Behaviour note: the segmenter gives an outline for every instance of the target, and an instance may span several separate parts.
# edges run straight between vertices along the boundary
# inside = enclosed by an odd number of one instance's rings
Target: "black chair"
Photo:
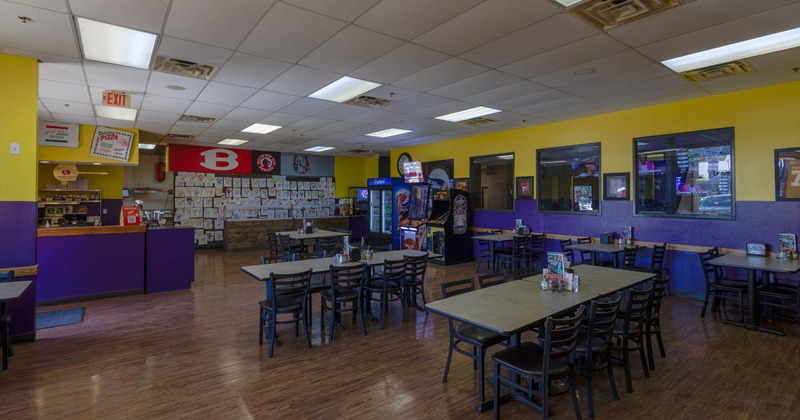
[[[295,336],[299,335],[299,327],[302,323],[307,348],[312,348],[308,332],[308,323],[306,322],[308,289],[311,279],[312,269],[303,272],[287,274],[279,274],[271,273],[270,278],[266,283],[266,299],[259,302],[260,310],[259,344],[263,344],[263,335],[268,333],[270,344],[267,357],[272,357],[274,347],[277,341],[277,324],[295,323]],[[278,315],[292,314],[292,320],[279,320]]]
[[[655,335],[659,348],[660,355],[662,358],[666,357],[665,349],[661,333],[660,314],[661,305],[663,300],[667,295],[668,275],[665,270],[660,277],[656,278],[653,282],[653,295],[651,301],[651,308],[648,312],[645,321],[645,329],[644,333],[646,338],[649,367],[651,371],[655,369],[652,341],[652,336]]]
[[[340,246],[341,238],[337,237],[323,237],[318,239],[316,248],[315,248],[313,253],[308,255],[308,258],[324,258],[333,256],[340,250]]]
[[[628,270],[635,270],[635,266],[638,255],[639,247],[626,247],[623,251],[622,268]]]
[[[289,235],[284,235],[278,234],[277,237],[279,250],[284,262],[300,260],[302,256],[297,247],[292,244],[292,240]]]
[[[401,282],[401,299],[403,300],[405,307],[414,307],[420,310],[427,312],[425,305],[427,303],[424,291],[425,277],[428,259],[427,255],[417,256],[406,256],[404,258],[404,275]],[[420,295],[423,303],[422,307],[417,303],[416,296]],[[406,312],[404,309],[404,320],[406,316]]]
[[[528,236],[514,236],[512,240],[512,244],[508,253],[504,253],[497,255],[497,261],[500,271],[505,270],[511,270],[528,265]]]
[[[591,264],[592,253],[589,251],[580,251],[581,259],[581,264]],[[579,244],[592,244],[592,237],[578,237],[576,241],[578,245]]]
[[[11,314],[8,313],[8,306],[7,302],[2,302],[0,305],[0,333],[3,337],[0,337],[0,344],[2,344],[3,350],[2,359],[3,365],[2,369],[7,371],[9,363],[8,358],[14,354],[12,347],[10,333],[10,328]],[[3,283],[12,281],[14,276],[14,271],[12,270],[0,274],[0,283]]]
[[[535,266],[528,266],[526,267],[521,267],[513,270],[505,271],[505,277],[509,280],[517,280],[536,275],[541,273],[540,268]]]
[[[372,302],[380,302],[378,318],[381,330],[385,325],[385,318],[388,314],[389,301],[396,300],[400,300],[400,289],[404,274],[405,264],[405,260],[384,260],[383,269],[379,276],[368,276],[362,288],[365,304],[365,313],[373,313],[371,310]]]
[[[630,353],[638,350],[645,378],[649,378],[649,372],[646,357],[645,344],[643,340],[644,324],[651,303],[653,288],[652,281],[642,288],[631,288],[627,290],[624,299],[625,303],[623,313],[617,320],[613,333],[614,341],[611,349],[621,353],[621,359],[612,359],[616,362],[623,364],[625,373],[626,387],[628,393],[633,393],[630,364]]]
[[[446,384],[452,358],[453,350],[468,357],[473,359],[473,369],[478,369],[478,378],[479,400],[481,404],[485,401],[485,380],[484,365],[487,348],[493,345],[499,344],[508,339],[507,338],[476,326],[462,323],[454,323],[452,318],[448,318],[450,337],[447,361],[444,372],[442,382]],[[476,290],[474,278],[446,282],[441,284],[442,297],[446,298]],[[471,347],[469,350],[458,347],[461,342]]]
[[[586,378],[587,384],[587,393],[588,409],[590,418],[594,418],[594,404],[592,386],[592,372],[606,370],[614,400],[619,399],[613,372],[611,357],[612,335],[615,325],[617,316],[622,298],[622,294],[618,293],[615,297],[601,300],[593,300],[590,305],[587,321],[585,325],[585,332],[579,338],[576,350],[576,365]]]
[[[506,349],[491,355],[494,362],[494,419],[499,418],[500,394],[500,387],[508,389],[512,399],[522,402],[542,413],[544,419],[549,419],[549,396],[570,392],[576,417],[581,418],[580,409],[572,379],[573,371],[572,357],[576,348],[585,308],[582,304],[574,315],[561,319],[547,318],[539,343],[525,342],[519,346]],[[560,379],[564,385],[563,388],[551,389],[551,383]],[[517,377],[527,378],[527,388],[521,384]],[[501,367],[509,371],[507,376],[501,376]],[[541,402],[537,403],[535,397],[539,398]]]
[[[705,296],[700,316],[704,317],[710,299],[713,297],[712,308],[712,312],[717,312],[720,301],[725,302],[734,298],[738,304],[739,312],[739,321],[733,323],[743,325],[744,321],[744,298],[747,292],[747,282],[735,280],[723,277],[721,267],[708,264],[708,261],[719,255],[717,247],[704,252],[698,253],[705,280]],[[727,322],[732,322],[726,319],[723,312],[723,320]]]
[[[800,286],[797,282],[781,281],[772,280],[765,287],[756,289],[756,300],[761,308],[768,310],[767,317],[773,318],[772,310],[777,308],[778,312],[777,317],[784,318],[797,324],[800,325]],[[786,311],[792,312],[793,316],[785,316]]]
[[[280,242],[279,241],[277,233],[273,232],[268,232],[267,235],[268,236],[269,254],[267,257],[262,257],[263,262],[264,264],[269,263],[280,262],[287,261],[287,257],[284,254],[284,252]]]
[[[633,268],[634,270],[651,272],[659,276],[662,274],[664,261],[666,257],[667,244],[665,243],[661,245],[654,245],[652,249],[652,256],[649,265],[634,264]]]
[[[491,249],[492,243],[486,240],[476,239],[477,257],[476,272],[481,272],[482,261],[486,261],[487,271],[489,270],[492,264],[490,260],[491,256]],[[483,236],[495,234],[503,232],[500,230],[485,230],[476,236]]]
[[[507,277],[505,273],[498,272],[492,273],[482,274],[478,276],[478,281],[480,288],[484,288],[504,283],[507,281]]]
[[[534,234],[530,235],[528,252],[528,256],[530,261],[530,265],[537,267],[541,270],[542,266],[542,260],[545,254],[545,248],[546,234],[542,233],[543,234]]]
[[[559,240],[559,244],[560,250],[571,263],[575,263],[574,250],[567,248],[567,246],[572,245],[572,239],[565,239],[563,240]]]
[[[329,315],[328,320],[329,330],[329,341],[333,341],[334,325],[344,330],[344,326],[340,321],[342,312],[352,312],[354,324],[357,316],[359,317],[362,330],[362,335],[366,335],[366,331],[362,301],[362,293],[361,288],[366,278],[368,268],[365,262],[354,266],[340,266],[330,265],[330,288],[320,291],[321,303],[320,332],[324,335],[324,325],[327,311]]]

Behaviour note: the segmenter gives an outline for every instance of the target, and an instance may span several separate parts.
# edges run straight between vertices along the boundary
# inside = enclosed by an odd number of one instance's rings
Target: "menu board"
[[[200,246],[217,246],[222,244],[225,220],[263,219],[282,219],[296,217],[322,217],[333,216],[336,208],[335,197],[335,183],[332,177],[300,177],[244,175],[225,175],[197,172],[175,172],[174,219],[176,224],[195,228],[195,243]]]
[[[134,134],[129,132],[114,129],[106,127],[97,126],[94,134],[90,151],[90,155],[100,157],[126,162],[128,162],[131,148],[134,141]]]

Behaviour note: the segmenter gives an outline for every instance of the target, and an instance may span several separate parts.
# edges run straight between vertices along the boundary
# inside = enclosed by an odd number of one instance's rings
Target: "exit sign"
[[[130,108],[131,100],[131,95],[126,94],[121,91],[117,91],[105,90],[102,94],[102,103],[103,105],[119,107]]]

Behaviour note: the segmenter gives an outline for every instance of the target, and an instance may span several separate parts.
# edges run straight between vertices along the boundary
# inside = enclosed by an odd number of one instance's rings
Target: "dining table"
[[[621,266],[619,255],[624,252],[626,248],[629,248],[633,247],[638,248],[641,246],[635,245],[628,246],[626,245],[620,245],[616,243],[608,243],[608,244],[596,242],[589,243],[579,243],[567,245],[564,248],[581,251],[586,251],[591,253],[591,265],[597,265],[597,255],[602,253],[612,255],[614,267],[619,268]]]
[[[581,305],[601,296],[610,294],[638,284],[654,277],[652,273],[640,272],[603,267],[587,266],[577,266],[573,268],[580,276],[579,292],[566,291],[562,292],[546,291],[541,288],[541,274],[465,293],[428,303],[425,307],[431,312],[461,322],[483,328],[497,334],[509,337],[511,346],[519,346],[521,333],[543,324],[548,317],[564,315]],[[493,401],[479,401],[476,409],[480,412],[491,410],[493,406]]]
[[[278,235],[288,235],[290,239],[304,243],[308,240],[314,240],[314,251],[318,250],[319,248],[320,239],[324,238],[349,236],[350,232],[340,232],[321,229],[317,229],[308,233],[304,231],[297,231],[299,230],[277,232]]]
[[[498,245],[512,240],[514,236],[512,233],[500,233],[498,234],[494,234],[474,236],[471,238],[476,241],[484,241],[488,244],[489,256],[489,272],[491,273],[495,272],[495,266],[496,252]]]
[[[784,273],[788,274],[800,272],[800,260],[796,259],[780,258],[773,256],[761,256],[747,255],[743,253],[729,253],[707,261],[707,264],[723,267],[743,269],[747,270],[747,300],[750,315],[746,319],[744,325],[747,329],[762,331],[778,335],[784,335],[783,331],[762,327],[759,322],[759,314],[756,290],[757,273],[760,272],[769,274],[780,273]]]
[[[0,316],[4,316],[7,312],[7,303],[17,300],[27,289],[32,283],[32,281],[9,281],[0,283],[0,309]],[[4,346],[3,353],[3,365],[2,369],[5,370],[8,368],[8,350],[5,343],[0,343]],[[8,339],[10,341],[9,337],[4,337],[4,339]]]

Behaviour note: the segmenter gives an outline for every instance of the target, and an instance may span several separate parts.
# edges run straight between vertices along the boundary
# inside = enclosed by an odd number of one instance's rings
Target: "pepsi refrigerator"
[[[472,257],[472,242],[470,234],[471,218],[471,211],[468,192],[456,189],[450,190],[436,190],[432,192],[432,201],[430,217],[427,223],[428,229],[427,242],[428,240],[428,251],[443,255],[439,258],[431,259],[431,262],[445,265],[456,264],[470,261]]]
[[[398,219],[400,239],[400,249],[404,249],[419,250],[423,251],[427,250],[427,223],[429,212],[429,197],[430,187],[425,181],[421,182],[417,181],[417,183],[410,183],[406,184],[410,192],[410,201],[407,214],[398,214]]]
[[[408,214],[411,199],[410,194],[410,189],[401,178],[370,178],[368,182],[369,209],[368,213],[369,227],[367,234],[367,241],[368,245],[381,246],[391,244],[392,249],[400,249],[400,235],[397,226],[401,217]]]

